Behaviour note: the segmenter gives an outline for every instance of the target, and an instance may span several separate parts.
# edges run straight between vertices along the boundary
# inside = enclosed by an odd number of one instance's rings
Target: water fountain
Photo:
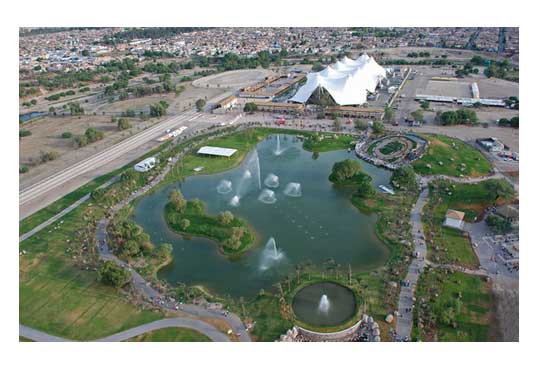
[[[263,251],[261,255],[262,256],[260,266],[260,270],[267,270],[273,265],[280,261],[284,257],[284,253],[277,248],[275,240],[273,237],[270,237],[265,246]]]
[[[217,187],[217,192],[220,194],[227,194],[231,192],[232,190],[232,182],[228,180],[223,180],[222,179]]]
[[[247,170],[249,170],[251,174],[254,174],[257,181],[259,191],[262,187],[261,184],[260,163],[258,153],[259,152],[255,149],[250,157],[246,163]]]
[[[277,188],[279,185],[279,177],[276,175],[272,173],[269,173],[264,182],[264,184],[268,187],[273,188]]]
[[[286,196],[295,197],[301,197],[302,195],[301,185],[300,183],[292,182],[290,183],[288,183],[284,191],[284,193]]]
[[[236,207],[238,207],[240,203],[240,197],[236,195],[235,196],[234,195],[230,201],[230,205]]]
[[[261,193],[258,198],[258,200],[266,204],[272,204],[276,202],[277,201],[274,191],[268,189],[264,189]]]
[[[321,298],[318,306],[318,310],[323,313],[328,313],[330,308],[330,302],[326,294],[323,294]]]
[[[277,143],[275,151],[274,149],[274,154],[277,156],[281,155],[286,149],[281,149],[280,140],[280,135],[277,135]]]

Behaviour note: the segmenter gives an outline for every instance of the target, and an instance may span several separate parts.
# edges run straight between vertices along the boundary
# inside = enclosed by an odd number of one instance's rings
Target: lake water
[[[319,265],[331,258],[346,269],[349,263],[354,270],[367,270],[383,264],[389,254],[387,248],[376,236],[374,230],[376,216],[362,214],[350,203],[351,190],[336,188],[328,179],[333,163],[349,158],[358,160],[355,155],[344,150],[322,153],[315,159],[311,152],[303,150],[301,141],[289,135],[273,135],[257,145],[256,151],[251,152],[240,167],[220,174],[191,176],[183,182],[164,187],[141,199],[135,208],[134,220],[143,227],[156,245],[165,242],[173,244],[174,262],[161,270],[157,275],[174,285],[178,282],[204,285],[211,291],[236,297],[253,297],[261,288],[270,289],[282,277],[294,270],[295,265],[309,261],[314,265]],[[164,220],[163,209],[173,188],[180,188],[187,199],[199,198],[206,203],[208,212],[215,215],[224,210],[229,210],[248,221],[257,232],[257,241],[253,249],[239,257],[228,258],[220,254],[214,241],[202,238],[186,239],[170,230]],[[373,185],[388,184],[390,173],[362,161],[363,170],[373,177]],[[237,206],[230,205],[234,196],[240,197]],[[288,183],[299,183],[301,195],[295,198],[287,195],[299,195],[298,186]],[[280,155],[274,154],[278,146],[281,150]]]

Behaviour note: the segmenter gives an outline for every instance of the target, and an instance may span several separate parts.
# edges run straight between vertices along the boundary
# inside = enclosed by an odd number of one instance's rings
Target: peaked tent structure
[[[308,74],[306,83],[300,87],[296,94],[289,100],[293,102],[305,103],[317,89],[324,89],[333,99],[337,105],[360,105],[366,102],[368,93],[374,93],[380,81],[386,77],[387,70],[380,66],[373,58],[363,53],[359,58],[355,60],[345,57],[341,60],[336,62],[333,67],[329,66],[320,72]]]

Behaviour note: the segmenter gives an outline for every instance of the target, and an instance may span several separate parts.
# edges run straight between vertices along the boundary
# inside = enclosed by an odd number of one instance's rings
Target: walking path
[[[156,330],[166,328],[187,328],[195,330],[209,337],[212,341],[219,342],[229,342],[230,340],[228,336],[218,330],[213,326],[203,321],[189,318],[168,318],[155,321],[132,328],[103,338],[97,339],[96,342],[117,342],[124,341],[137,336]],[[40,342],[44,341],[49,342],[67,342],[72,341],[63,338],[45,333],[23,325],[19,323],[19,335],[32,340]]]
[[[421,187],[421,191],[417,201],[412,210],[410,220],[412,228],[412,234],[414,246],[414,258],[409,266],[405,281],[401,282],[401,288],[399,296],[396,332],[396,340],[398,341],[410,339],[413,323],[414,295],[418,279],[425,265],[429,265],[435,267],[446,267],[469,274],[484,276],[491,276],[483,270],[474,270],[452,265],[442,265],[431,262],[426,259],[427,253],[426,243],[421,218],[422,211],[428,200],[429,191],[428,186],[431,181],[443,179],[457,183],[476,183],[491,179],[506,178],[501,173],[496,172],[491,175],[471,178],[454,177],[443,175],[434,175],[419,177],[419,182]]]
[[[19,242],[21,242],[32,236],[48,226],[52,224],[76,208],[80,205],[85,202],[91,197],[91,193],[88,193],[80,199],[75,202],[60,212],[21,236],[19,238]],[[116,176],[99,186],[98,189],[105,188],[118,181],[121,176]]]

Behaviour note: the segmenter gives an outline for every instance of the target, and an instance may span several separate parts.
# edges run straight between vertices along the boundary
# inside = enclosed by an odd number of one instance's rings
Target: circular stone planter
[[[356,299],[353,291],[342,285],[332,282],[321,282],[304,287],[295,294],[292,301],[292,308],[299,321],[314,327],[336,327],[350,320],[356,314]]]

